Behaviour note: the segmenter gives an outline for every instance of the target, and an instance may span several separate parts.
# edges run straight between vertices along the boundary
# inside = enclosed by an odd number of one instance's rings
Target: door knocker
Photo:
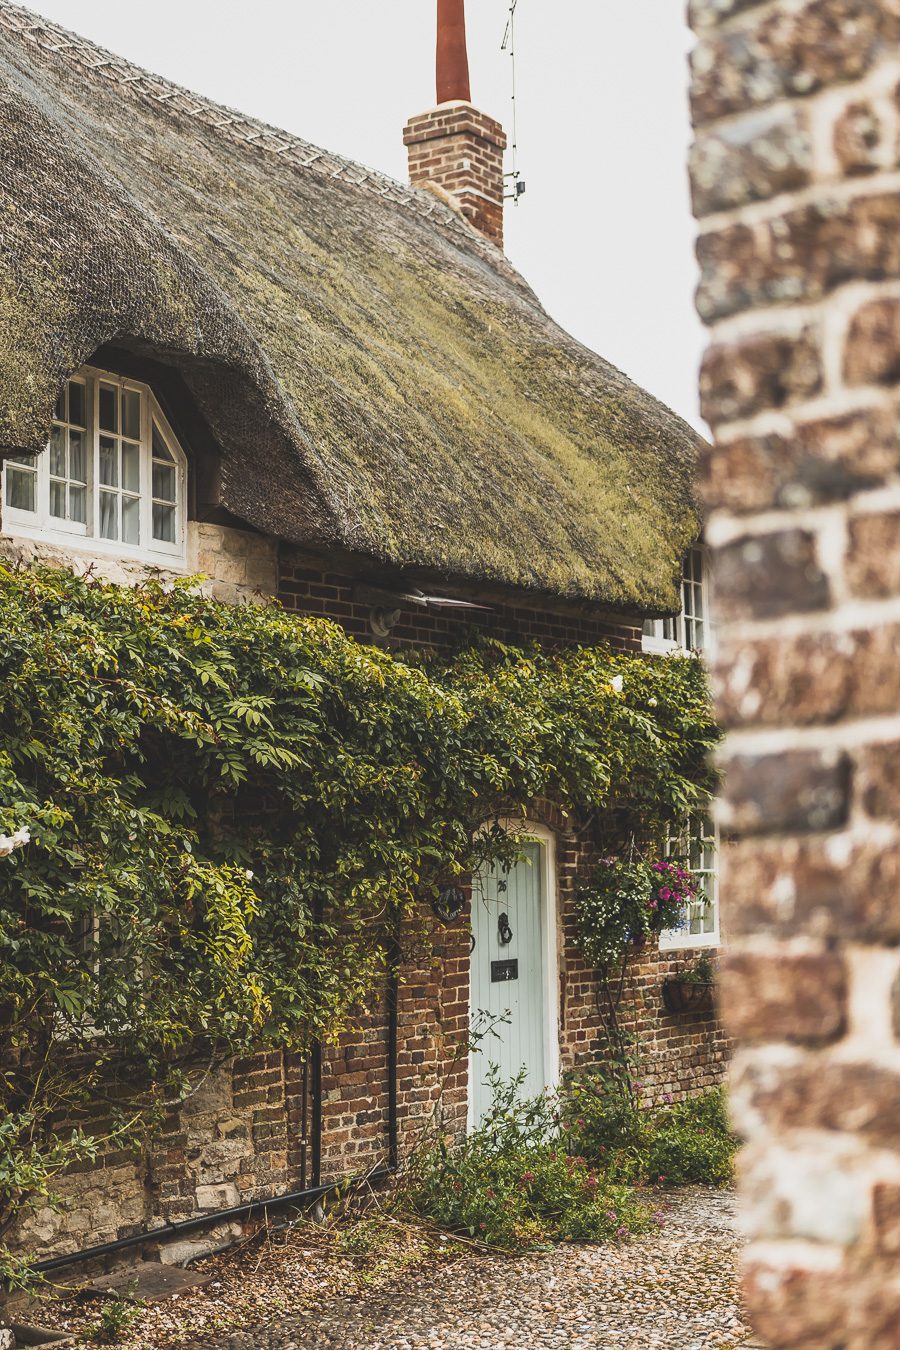
[[[501,913],[498,922],[498,936],[500,945],[507,945],[512,941],[513,935],[513,931],[510,926],[507,913]]]

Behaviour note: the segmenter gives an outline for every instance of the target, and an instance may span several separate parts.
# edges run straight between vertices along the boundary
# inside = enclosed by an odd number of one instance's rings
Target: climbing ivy
[[[600,648],[552,652],[477,642],[450,656],[397,657],[354,640],[330,621],[289,616],[278,606],[230,607],[202,597],[189,583],[120,588],[60,571],[0,569],[0,832],[20,842],[0,859],[0,1073],[6,1116],[0,1135],[0,1239],[29,1198],[52,1195],[54,1177],[72,1156],[89,1157],[99,1133],[122,1141],[181,1090],[186,1068],[260,1045],[300,1047],[345,1029],[384,962],[386,923],[485,861],[510,862],[518,845],[497,823],[542,796],[583,820],[593,811],[647,833],[677,820],[709,791],[708,751],[715,739],[704,676],[698,662],[638,657]]]

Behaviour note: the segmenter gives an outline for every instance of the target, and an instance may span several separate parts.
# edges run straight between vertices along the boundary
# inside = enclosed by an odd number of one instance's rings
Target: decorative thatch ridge
[[[36,451],[45,443],[54,397],[63,379],[109,341],[176,365],[222,448],[222,501],[235,515],[290,541],[346,550],[387,563],[650,612],[673,609],[680,554],[698,532],[691,477],[699,438],[684,422],[555,325],[502,255],[441,201],[171,85],[24,10],[0,0],[0,189],[0,449]]]

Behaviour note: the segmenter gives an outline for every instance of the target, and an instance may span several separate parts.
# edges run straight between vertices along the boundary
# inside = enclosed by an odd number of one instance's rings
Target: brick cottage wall
[[[400,1041],[398,1090],[401,1152],[410,1144],[439,1099],[447,1126],[464,1129],[467,1105],[468,1065],[453,1052],[466,1039],[469,1010],[468,915],[457,924],[446,928],[420,915],[405,934],[399,1007]],[[639,1052],[640,1077],[648,1100],[660,1100],[666,1093],[678,1099],[723,1081],[728,1042],[715,1014],[669,1014],[662,1005],[661,988],[664,977],[690,965],[700,953],[694,949],[665,954],[649,950],[634,966],[623,1000],[623,1011]],[[328,1178],[383,1160],[386,1116],[383,1009],[378,1006],[361,1032],[348,1035],[337,1050],[326,1055],[323,1173]],[[535,641],[559,646],[605,642],[622,650],[641,650],[641,629],[625,619],[599,616],[563,606],[549,610],[495,600],[487,614],[473,613],[463,618],[408,610],[383,644],[394,650],[449,647],[474,629],[511,642]],[[561,943],[559,953],[561,1066],[564,1071],[597,1062],[605,1047],[595,974],[578,952],[574,886],[596,858],[593,850],[572,833],[559,813],[535,803],[535,814],[556,833]],[[359,639],[374,642],[370,626],[371,605],[358,600],[352,577],[325,570],[317,559],[283,549],[280,565],[279,599],[289,611],[333,618]]]
[[[703,472],[719,625],[716,677],[720,717],[727,728],[724,822],[738,839],[724,860],[725,913],[732,942],[723,993],[727,1027],[737,1040],[733,1095],[738,1125],[748,1138],[742,1179],[745,1219],[751,1234],[745,1281],[755,1323],[772,1346],[829,1350],[886,1350],[900,1346],[900,540],[900,6],[896,0],[693,0],[693,192],[700,225],[698,306],[711,331],[702,376],[703,409],[716,435]]]
[[[47,1208],[27,1217],[17,1236],[18,1244],[51,1257],[197,1215],[286,1193],[312,1183],[312,1082],[309,1076],[304,1113],[304,1067],[298,1055],[265,1052],[231,1062],[208,1073],[140,1158],[118,1153],[65,1177],[67,1204],[60,1214]],[[405,921],[400,936],[400,977],[397,998],[397,1081],[399,1154],[407,1153],[436,1109],[449,1132],[466,1129],[469,1067],[464,1053],[469,1021],[469,915],[446,927],[427,911]],[[383,977],[355,1029],[322,1050],[321,1180],[328,1182],[383,1166],[388,1160],[389,1084],[387,978]],[[714,1015],[671,1016],[663,1010],[660,990],[664,975],[691,962],[698,952],[648,953],[635,965],[624,1003],[640,1047],[639,1071],[647,1099],[680,1098],[722,1079],[726,1053],[724,1034]],[[607,642],[623,650],[640,650],[640,628],[626,621],[562,606],[551,610],[494,600],[489,611],[462,618],[408,610],[383,645],[395,650],[450,646],[473,628],[512,642],[536,640],[553,646]],[[535,804],[535,814],[556,832],[561,943],[559,952],[561,1065],[564,1071],[598,1061],[604,1047],[596,978],[577,950],[574,902],[575,879],[586,872],[597,855],[554,809]],[[374,641],[370,626],[371,605],[356,598],[356,581],[294,551],[282,549],[278,565],[278,596],[290,612],[331,617],[361,640]],[[232,1240],[242,1230],[231,1223],[160,1245],[161,1260],[178,1263]],[[222,531],[206,545],[224,551],[215,564],[215,574],[230,583],[234,570],[228,556],[234,531]],[[243,548],[235,554],[235,567],[246,556]]]

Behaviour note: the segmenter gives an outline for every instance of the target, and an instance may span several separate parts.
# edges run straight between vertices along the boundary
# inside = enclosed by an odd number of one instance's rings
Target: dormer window
[[[38,455],[7,458],[3,475],[3,530],[7,533],[72,545],[83,538],[92,551],[134,557],[161,564],[184,560],[186,460],[149,386],[96,370],[86,368],[68,381],[56,404],[48,448]]]
[[[665,654],[678,651],[691,652],[703,652],[709,645],[710,628],[708,579],[703,547],[697,546],[688,550],[684,560],[681,590],[682,612],[674,618],[646,620],[643,627],[642,648],[646,653]]]

